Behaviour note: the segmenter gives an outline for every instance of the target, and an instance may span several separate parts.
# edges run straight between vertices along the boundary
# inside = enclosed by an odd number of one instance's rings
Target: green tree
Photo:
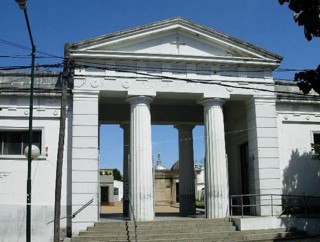
[[[310,41],[315,37],[320,37],[320,0],[278,0],[281,5],[288,2],[288,6],[294,13],[294,21],[300,26],[304,26],[304,34],[307,40]],[[294,79],[297,83],[297,84],[300,89],[304,94],[308,94],[312,89],[320,95],[320,65],[314,70],[309,70],[301,72],[296,73]]]
[[[114,180],[123,181],[123,178],[120,172],[117,168],[114,168],[113,171]]]

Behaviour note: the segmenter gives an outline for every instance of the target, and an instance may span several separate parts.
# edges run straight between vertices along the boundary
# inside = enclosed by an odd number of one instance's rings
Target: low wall
[[[245,217],[243,218],[232,218],[232,220],[239,230],[243,231],[244,230],[255,230],[266,229],[287,228],[295,228],[302,231],[306,231],[310,235],[320,235],[320,218],[308,218],[286,217]]]
[[[1,213],[0,222],[0,242],[24,242],[26,239],[26,205],[5,205],[1,204],[0,209],[0,215]],[[33,205],[31,213],[31,238],[32,242],[36,242],[53,241],[53,228],[54,210],[53,206],[47,206]],[[61,237],[63,238],[66,233],[66,218],[61,221]],[[61,207],[61,217],[65,216],[65,207]]]

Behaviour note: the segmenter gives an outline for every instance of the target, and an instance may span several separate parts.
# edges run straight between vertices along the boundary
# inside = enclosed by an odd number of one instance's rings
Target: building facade
[[[230,213],[229,195],[242,194],[280,195],[285,194],[318,194],[319,161],[315,159],[311,145],[318,140],[320,116],[319,100],[312,95],[301,96],[295,85],[273,80],[272,71],[279,66],[282,58],[273,53],[184,19],[176,18],[67,45],[65,49],[66,57],[75,61],[75,72],[68,102],[67,129],[64,160],[62,208],[66,218],[61,225],[67,235],[76,234],[99,219],[99,148],[99,126],[103,124],[118,124],[123,128],[124,206],[124,213],[134,214],[138,221],[154,220],[154,191],[152,165],[151,124],[171,124],[178,130],[179,146],[179,199],[181,216],[195,213],[195,194],[192,131],[197,124],[205,126],[205,193],[206,215],[207,219],[228,217]],[[39,91],[36,99],[34,124],[39,136],[42,155],[33,165],[33,229],[34,241],[48,241],[52,236],[52,222],[53,216],[55,169],[59,121],[59,95],[53,91],[59,82],[57,77],[41,81],[39,76]],[[25,205],[25,184],[26,164],[21,154],[16,156],[7,154],[4,147],[8,139],[2,138],[2,144],[0,161],[3,172],[0,181],[1,190],[7,195],[0,198],[1,210],[1,232],[8,241],[18,241],[9,234],[24,233],[23,217]],[[7,132],[27,130],[28,102],[27,89],[13,90],[4,84],[16,79],[5,74],[3,78],[0,115],[2,137],[7,137]],[[256,211],[257,215],[268,215],[281,212],[282,207],[271,208],[268,201],[261,199]],[[72,215],[92,198],[93,202],[72,219]],[[134,211],[128,209],[129,199]],[[45,83],[52,83],[45,91]],[[281,199],[274,202],[281,206]],[[21,224],[20,230],[13,224]]]

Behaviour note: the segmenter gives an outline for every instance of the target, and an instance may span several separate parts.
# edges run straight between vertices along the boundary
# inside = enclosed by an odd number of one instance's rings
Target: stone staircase
[[[217,219],[213,220],[209,219],[177,219],[173,220],[159,220],[147,222],[137,222],[137,239],[139,242],[146,241],[158,242],[171,241],[175,242],[190,241],[223,241],[227,242],[248,241],[279,241],[283,240],[298,241],[307,237],[306,233],[292,229],[289,232],[284,229],[255,230],[245,231],[237,231],[234,225],[226,219]],[[78,236],[72,238],[72,242],[101,242],[112,241],[116,242],[135,241],[134,223],[130,221],[107,221],[105,222],[97,222],[93,227],[88,227],[86,231],[80,232]]]

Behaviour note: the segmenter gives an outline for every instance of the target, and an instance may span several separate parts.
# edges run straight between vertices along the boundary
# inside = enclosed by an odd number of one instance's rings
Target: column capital
[[[74,100],[89,99],[99,99],[100,91],[96,90],[72,90],[72,95]]]
[[[200,100],[200,104],[201,104],[205,107],[217,106],[222,107],[225,102],[225,100],[218,98],[207,98],[209,99],[204,99]]]
[[[135,104],[143,103],[149,105],[153,100],[153,98],[149,96],[145,96],[142,95],[138,96],[131,96],[126,99],[127,103],[128,101],[129,103],[134,105]]]
[[[182,123],[180,124],[175,124],[174,127],[175,128],[179,130],[191,130],[196,126],[192,124],[186,124]]]
[[[266,104],[266,103],[276,105],[276,97],[272,95],[268,96],[254,96],[250,98],[247,102],[247,106],[254,105],[252,104],[259,103],[257,104],[261,103]]]
[[[121,122],[120,125],[121,128],[124,129],[129,129],[130,127],[130,122]]]
[[[72,93],[75,95],[99,95],[100,91],[98,90],[80,90],[74,89],[76,90],[72,90]]]

